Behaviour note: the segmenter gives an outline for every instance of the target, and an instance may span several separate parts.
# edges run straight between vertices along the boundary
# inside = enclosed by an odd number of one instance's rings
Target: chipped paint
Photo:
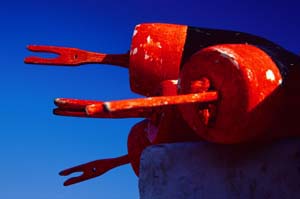
[[[135,29],[133,33],[133,37],[139,32]]]
[[[251,80],[253,79],[253,73],[251,69],[247,68],[246,67],[246,71],[248,79]]]
[[[103,104],[104,110],[109,111],[111,110],[111,106],[110,102],[106,102],[104,103]]]
[[[240,67],[238,63],[235,59],[231,58],[229,59],[236,68],[237,69],[238,69],[239,71]],[[221,54],[221,56],[223,55],[225,54]]]
[[[216,51],[220,53],[221,56],[225,58],[230,60],[239,71],[240,67],[233,52],[228,49],[225,49],[215,48]]]
[[[147,38],[148,39],[146,39],[148,44],[152,42],[151,36],[149,34]]]
[[[266,72],[266,79],[271,80],[269,81],[274,81],[275,80],[275,76],[272,70],[270,69],[269,68]]]
[[[171,80],[169,81],[175,85],[179,84],[178,83],[178,80]]]
[[[145,60],[149,59],[150,56],[147,54],[145,54],[144,58]]]
[[[132,54],[133,55],[137,54],[138,50],[137,48],[134,48]]]
[[[158,48],[162,48],[161,44],[162,43],[158,42],[156,44]]]
[[[137,25],[132,34],[134,38],[131,46],[130,55],[128,53],[121,55],[111,55],[96,53],[101,56],[95,56],[95,52],[88,52],[77,49],[69,48],[60,48],[59,58],[51,60],[47,59],[26,61],[26,63],[62,64],[73,65],[88,63],[100,63],[126,66],[130,72],[130,81],[132,90],[140,94],[154,97],[106,102],[99,101],[95,102],[84,100],[66,100],[63,98],[57,98],[55,102],[60,115],[85,117],[114,118],[135,117],[152,119],[161,113],[161,120],[166,113],[165,120],[171,120],[174,114],[180,114],[184,116],[185,112],[179,112],[176,107],[181,104],[191,104],[196,103],[195,117],[191,117],[183,118],[187,124],[198,132],[201,132],[203,126],[198,125],[198,121],[207,124],[203,117],[198,118],[200,108],[197,104],[202,103],[214,106],[219,94],[215,91],[214,98],[210,95],[202,96],[202,94],[210,94],[206,92],[190,95],[190,91],[185,93],[185,83],[182,87],[182,91],[177,94],[177,88],[181,90],[180,80],[170,80],[174,85],[169,86],[175,90],[173,96],[169,96],[159,93],[161,89],[160,84],[163,80],[174,79],[178,79],[178,74],[182,72],[181,63],[182,58],[185,53],[184,48],[187,46],[185,42],[188,36],[186,26],[181,28],[174,28],[160,24],[153,24],[150,26],[141,24],[143,26]],[[282,84],[282,80],[276,66],[272,67],[270,63],[264,64],[260,64],[264,57],[256,56],[255,52],[251,51],[251,54],[245,54],[245,48],[250,47],[243,44],[241,52],[235,51],[235,48],[222,47],[221,45],[214,47],[213,55],[217,55],[215,60],[211,61],[217,64],[225,59],[232,62],[229,72],[232,72],[231,68],[243,69],[221,82],[233,79],[233,84],[224,84],[222,88],[227,91],[222,93],[224,97],[218,99],[223,102],[218,104],[218,113],[222,111],[221,106],[229,104],[231,110],[224,113],[234,112],[235,105],[238,109],[245,103],[239,103],[237,99],[245,93],[247,96],[246,100],[252,103],[249,109],[254,107],[258,97],[265,98],[270,94],[269,88],[272,89],[278,84]],[[217,132],[216,138],[210,138],[205,135],[216,133],[212,131],[208,131],[202,134],[198,133],[201,138],[216,142],[238,142],[242,139],[237,133],[236,138],[221,137],[222,132]],[[239,79],[234,79],[237,74],[242,74],[237,77],[248,83],[243,87],[239,87]],[[239,114],[226,114],[225,122],[230,120],[231,115],[236,118],[240,119]],[[203,32],[202,36],[208,39],[211,34],[210,32]],[[49,52],[56,52],[57,47],[47,47]],[[176,109],[176,112],[163,110],[165,105],[169,108]],[[212,75],[212,81],[220,82],[217,76]],[[30,46],[31,51],[37,51],[37,46]],[[206,46],[200,45],[196,47],[200,50]],[[261,82],[262,79],[261,87],[252,86]],[[242,95],[235,93],[235,90],[242,91]],[[231,101],[227,104],[226,98],[226,94]],[[246,57],[250,64],[244,65]],[[208,72],[214,73],[213,69],[208,68]],[[186,113],[189,116],[194,113],[190,111]],[[214,84],[211,90],[217,90]],[[39,51],[46,48],[40,46]],[[262,116],[270,116],[267,114],[262,113]],[[145,130],[145,124],[140,127]],[[227,126],[223,129],[226,134]],[[215,102],[212,104],[207,104],[212,101]],[[258,114],[258,118],[268,118],[259,116]],[[168,125],[174,129],[174,125]],[[236,37],[240,34],[236,32]],[[250,68],[245,70],[245,66]],[[183,82],[185,77],[181,77]],[[200,114],[204,114],[207,109]],[[154,127],[158,127],[156,122]],[[259,61],[254,59],[258,57]],[[192,76],[193,72],[188,74]],[[249,81],[253,79],[258,81]],[[177,120],[176,124],[181,122]],[[233,129],[239,129],[239,126]],[[247,124],[248,121],[242,122]],[[189,80],[189,76],[185,79]],[[268,82],[270,80],[275,82]],[[180,131],[185,132],[179,128]]]
[[[57,103],[64,103],[64,101],[61,101],[61,98],[56,98],[54,101]]]
[[[214,49],[219,52],[221,55],[222,56],[226,58],[235,59],[235,54],[234,56],[233,52],[228,49],[224,49],[216,48]]]

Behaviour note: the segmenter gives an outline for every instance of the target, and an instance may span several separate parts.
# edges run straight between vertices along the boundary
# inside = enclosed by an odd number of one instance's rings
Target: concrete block
[[[157,145],[149,147],[142,153],[139,183],[140,199],[243,199],[300,199],[300,139],[291,139],[287,140],[282,140],[271,143],[240,145],[221,145],[204,142],[190,143],[181,143]]]

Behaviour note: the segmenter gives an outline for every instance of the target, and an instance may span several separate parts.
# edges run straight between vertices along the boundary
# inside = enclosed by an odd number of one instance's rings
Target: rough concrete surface
[[[207,142],[167,144],[148,147],[142,154],[141,162],[139,183],[140,193],[140,199],[236,199],[300,199],[300,139],[292,139],[277,141],[272,143],[240,145],[233,146],[212,144]]]

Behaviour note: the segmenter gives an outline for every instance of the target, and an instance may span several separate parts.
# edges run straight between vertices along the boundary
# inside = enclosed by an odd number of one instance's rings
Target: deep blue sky
[[[0,37],[1,41],[0,52],[1,67],[0,78],[1,121],[0,126],[0,199],[18,199],[22,198],[39,199],[92,199],[100,198],[111,199],[138,198],[138,180],[129,166],[124,166],[110,172],[101,177],[69,187],[63,187],[62,183],[66,179],[57,175],[60,170],[82,163],[97,159],[121,155],[127,152],[126,146],[128,131],[138,120],[129,119],[117,120],[71,118],[52,115],[53,99],[57,97],[67,97],[104,100],[120,99],[136,97],[129,89],[127,69],[103,65],[87,65],[77,68],[51,67],[24,64],[22,59],[30,54],[25,48],[27,44],[40,44],[76,47],[93,51],[113,53],[123,53],[129,49],[133,29],[136,24],[144,22],[164,22],[184,24],[202,27],[231,29],[256,34],[267,38],[296,53],[300,53],[300,14],[297,0],[291,1],[241,1],[194,1],[186,0],[179,3],[175,1],[113,1],[89,0],[73,1],[69,0],[35,1],[31,0],[23,1],[10,0],[0,4]]]

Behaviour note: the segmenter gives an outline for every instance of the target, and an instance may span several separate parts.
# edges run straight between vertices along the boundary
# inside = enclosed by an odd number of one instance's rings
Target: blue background
[[[68,187],[63,187],[62,183],[66,178],[57,175],[60,170],[96,159],[119,156],[127,152],[126,145],[129,129],[139,120],[135,119],[111,120],[107,119],[87,119],[52,116],[53,98],[60,97],[106,100],[131,98],[138,96],[130,92],[127,69],[103,65],[87,65],[75,68],[25,65],[22,60],[31,53],[24,48],[29,44],[38,44],[76,47],[93,51],[112,53],[123,53],[129,49],[133,29],[136,24],[144,22],[162,22],[184,24],[201,27],[229,29],[252,33],[269,39],[296,53],[300,53],[300,15],[298,1],[231,1],[193,1],[187,0],[179,2],[173,1],[114,1],[110,0],[102,1],[91,0],[73,1],[69,0],[35,1],[31,0],[23,1],[12,0],[0,3],[0,38],[1,42],[0,53],[0,100],[1,104],[0,137],[0,199],[18,199],[22,198],[39,199],[65,199],[104,198],[108,199],[131,198],[138,199],[138,180],[129,165],[118,168],[101,177]]]

